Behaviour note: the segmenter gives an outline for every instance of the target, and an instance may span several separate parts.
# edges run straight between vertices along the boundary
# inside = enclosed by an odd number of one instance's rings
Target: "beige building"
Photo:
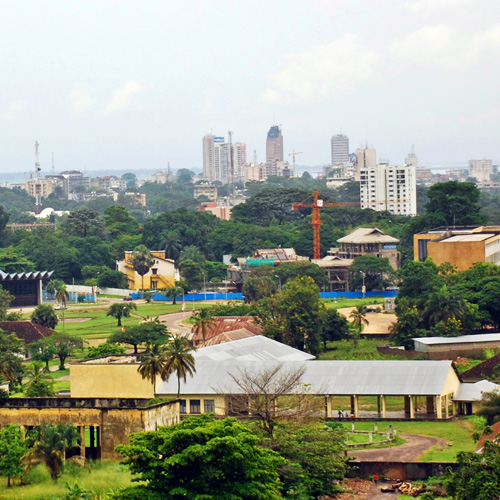
[[[476,262],[491,262],[500,265],[500,226],[458,226],[456,227],[440,227],[414,235],[414,260],[423,261],[430,257],[438,266],[448,261],[460,271],[468,269]]]
[[[354,259],[362,255],[370,255],[382,258],[388,258],[393,269],[399,269],[401,262],[401,256],[397,248],[399,240],[389,235],[383,231],[377,228],[359,228],[336,242],[340,244],[340,248],[332,248],[327,254],[334,255],[344,259]]]
[[[194,186],[194,198],[196,199],[202,196],[204,196],[210,200],[216,200],[218,195],[218,191],[217,186],[212,184],[208,182],[202,182]]]
[[[116,265],[118,271],[122,272],[126,276],[128,283],[128,288],[133,290],[142,289],[142,284],[144,281],[144,289],[148,290],[162,289],[174,286],[175,281],[179,279],[179,273],[173,260],[165,258],[165,250],[159,251],[150,251],[154,258],[154,262],[148,273],[144,274],[144,278],[137,273],[132,263],[133,251],[126,251],[124,260],[117,261]]]
[[[25,183],[25,189],[31,197],[41,196],[41,198],[46,198],[53,193],[54,189],[57,185],[61,185],[61,183],[52,178],[38,179],[33,179],[33,178]]]

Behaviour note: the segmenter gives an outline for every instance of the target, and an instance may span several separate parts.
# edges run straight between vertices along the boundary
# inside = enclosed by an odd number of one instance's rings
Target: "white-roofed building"
[[[461,414],[470,415],[474,414],[478,410],[480,402],[484,393],[488,392],[499,391],[499,385],[486,380],[482,380],[475,383],[461,383],[457,392],[453,398],[453,402],[455,407],[455,412]]]
[[[415,351],[424,354],[427,359],[451,359],[460,356],[469,356],[483,353],[484,349],[498,349],[500,346],[500,333],[489,333],[485,334],[467,335],[455,337],[430,337],[414,338],[414,347]]]

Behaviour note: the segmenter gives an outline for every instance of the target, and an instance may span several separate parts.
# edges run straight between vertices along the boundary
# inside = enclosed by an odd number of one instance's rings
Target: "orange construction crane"
[[[314,259],[320,259],[321,248],[320,231],[320,227],[322,223],[320,217],[320,209],[326,207],[351,206],[359,206],[360,202],[337,202],[339,203],[332,202],[324,203],[322,199],[318,199],[319,191],[315,191],[314,195],[310,196],[301,202],[292,204],[293,210],[297,210],[300,208],[312,208],[312,217],[311,224],[313,228],[314,255]],[[310,199],[313,198],[313,201]]]

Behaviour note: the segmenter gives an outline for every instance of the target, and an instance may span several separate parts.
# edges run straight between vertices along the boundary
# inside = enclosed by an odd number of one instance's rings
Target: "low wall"
[[[409,359],[413,359],[417,358],[424,359],[428,359],[426,353],[422,353],[411,350],[400,349],[394,346],[388,345],[377,345],[377,350],[379,353],[384,354],[396,356],[396,355],[405,357]],[[443,359],[449,359],[448,357]]]
[[[434,462],[425,463],[415,462],[373,462],[351,461],[347,463],[351,470],[348,474],[353,477],[367,477],[376,474],[390,480],[424,480],[432,476],[437,477],[443,476],[450,467],[453,471],[457,469],[458,464],[454,463]]]

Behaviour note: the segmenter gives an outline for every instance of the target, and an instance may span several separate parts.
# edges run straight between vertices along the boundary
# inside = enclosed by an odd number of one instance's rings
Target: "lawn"
[[[358,344],[355,348],[353,340],[345,340],[334,342],[327,342],[327,348],[328,350],[319,354],[319,359],[328,360],[404,360],[408,359],[402,356],[381,354],[377,351],[377,345],[383,343],[387,343],[386,339],[373,339],[361,338],[358,342]]]
[[[380,297],[360,298],[352,298],[340,297],[333,299],[322,299],[327,308],[340,309],[340,308],[353,307],[368,305],[379,304],[383,310],[384,304],[384,297]]]
[[[382,422],[377,423],[379,432],[385,432],[391,424],[397,430],[398,434],[405,433],[439,438],[439,442],[421,457],[419,461],[426,462],[454,462],[457,452],[464,451],[474,451],[476,446],[472,438],[472,434],[475,430],[475,423],[478,417],[466,417],[447,421],[411,422],[412,421]],[[373,422],[356,422],[356,430],[373,430]],[[350,423],[345,422],[345,427],[350,430]]]
[[[77,482],[79,486],[91,490],[97,495],[99,495],[132,485],[130,471],[117,461],[103,461],[91,463],[91,472],[84,468],[68,463],[62,476],[56,482],[52,481],[48,472],[43,465],[36,466],[30,474],[31,485],[17,486],[7,489],[5,477],[0,479],[1,498],[15,500],[19,499],[34,500],[53,500],[59,498],[67,492],[66,483],[72,486]]]

